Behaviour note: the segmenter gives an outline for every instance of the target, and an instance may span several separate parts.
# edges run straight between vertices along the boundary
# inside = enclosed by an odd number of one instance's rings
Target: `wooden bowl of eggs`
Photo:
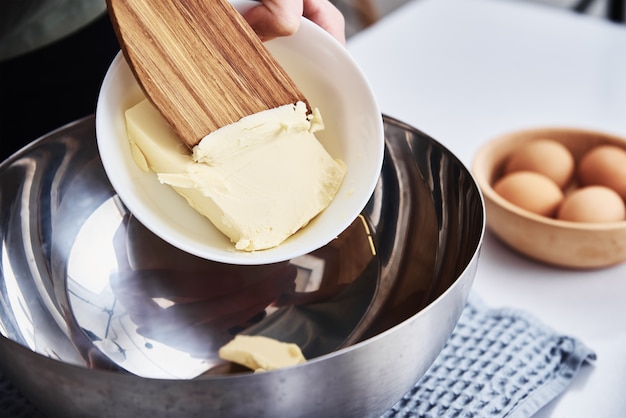
[[[547,263],[568,268],[600,268],[620,263],[626,260],[626,139],[606,133],[572,128],[543,128],[511,132],[489,141],[477,153],[473,162],[473,173],[484,196],[487,216],[486,221],[488,228],[503,242],[526,256]]]

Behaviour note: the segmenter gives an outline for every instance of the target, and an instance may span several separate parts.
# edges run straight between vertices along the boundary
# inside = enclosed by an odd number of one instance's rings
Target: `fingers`
[[[328,0],[264,0],[262,4],[254,7],[245,13],[244,17],[263,41],[269,40],[281,36],[290,36],[298,30],[301,16],[306,17],[327,31],[341,43],[345,45],[345,21],[342,13]]]
[[[324,29],[343,44],[345,45],[346,41],[345,36],[345,20],[343,15],[329,0],[304,0],[303,9],[303,16],[309,19]]]
[[[252,8],[244,14],[244,17],[263,41],[269,40],[279,36],[288,36],[296,32],[299,27],[300,22],[300,18],[303,14],[303,5],[301,1],[287,0],[264,0],[261,4]]]

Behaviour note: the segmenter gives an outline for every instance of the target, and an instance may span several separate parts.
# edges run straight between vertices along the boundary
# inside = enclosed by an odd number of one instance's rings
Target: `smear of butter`
[[[306,360],[297,344],[282,342],[268,337],[260,336],[255,336],[237,335],[235,338],[221,348],[218,353],[221,358],[244,366],[257,372],[273,370],[299,364],[306,362]]]
[[[219,129],[208,135],[190,152],[169,127],[160,114],[146,99],[126,111],[127,131],[133,156],[138,166],[156,172],[160,182],[172,186],[195,209],[205,216],[234,243],[236,249],[247,251],[263,250],[277,246],[296,232],[327,207],[335,196],[345,176],[346,168],[341,161],[333,159],[313,134],[324,127],[318,110],[307,116],[306,104],[286,105],[245,117],[238,122]]]

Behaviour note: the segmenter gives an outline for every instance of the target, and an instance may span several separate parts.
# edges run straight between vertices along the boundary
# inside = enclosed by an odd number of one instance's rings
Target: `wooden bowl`
[[[586,152],[595,146],[602,144],[613,144],[626,149],[626,139],[610,134],[588,130],[569,128],[542,128],[524,130],[507,133],[491,140],[478,150],[473,162],[473,173],[484,197],[487,216],[486,221],[487,226],[501,241],[524,255],[546,263],[569,268],[599,268],[617,264],[626,260],[626,221],[602,223],[586,223],[563,221],[535,214],[514,205],[495,192],[492,186],[501,177],[505,161],[512,152],[526,141],[537,139],[552,139],[565,145],[572,153],[577,163]],[[575,179],[565,189],[576,187]]]

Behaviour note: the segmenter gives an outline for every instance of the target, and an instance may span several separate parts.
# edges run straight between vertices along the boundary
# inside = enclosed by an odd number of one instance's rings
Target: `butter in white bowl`
[[[346,166],[340,161],[332,158],[315,136],[316,131],[323,129],[323,122],[317,109],[309,115],[306,105],[301,102],[253,114],[208,134],[190,153],[170,128],[162,116],[149,101],[144,100],[126,111],[127,131],[134,160],[144,170],[153,170],[161,183],[169,185],[187,200],[190,205],[209,220],[231,240],[237,250],[246,251],[265,250],[277,246],[304,226],[328,206],[338,191],[346,172]]]
[[[280,244],[264,250],[248,251],[237,250],[229,238],[196,210],[169,185],[161,183],[154,172],[141,169],[136,163],[128,139],[125,112],[146,98],[121,53],[113,61],[102,83],[96,111],[96,133],[100,157],[108,179],[125,207],[139,222],[168,243],[184,251],[202,258],[223,263],[243,265],[259,265],[286,261],[311,252],[327,244],[343,232],[359,215],[370,199],[379,181],[384,154],[383,118],[372,90],[363,73],[343,45],[314,23],[302,17],[299,29],[293,36],[282,37],[266,42],[267,47],[303,93],[311,109],[318,108],[323,116],[324,129],[315,132],[316,137],[333,159],[341,160],[347,169],[339,188],[329,205],[307,224]],[[233,1],[239,11],[254,6],[254,2]],[[181,152],[190,152],[181,142]]]

